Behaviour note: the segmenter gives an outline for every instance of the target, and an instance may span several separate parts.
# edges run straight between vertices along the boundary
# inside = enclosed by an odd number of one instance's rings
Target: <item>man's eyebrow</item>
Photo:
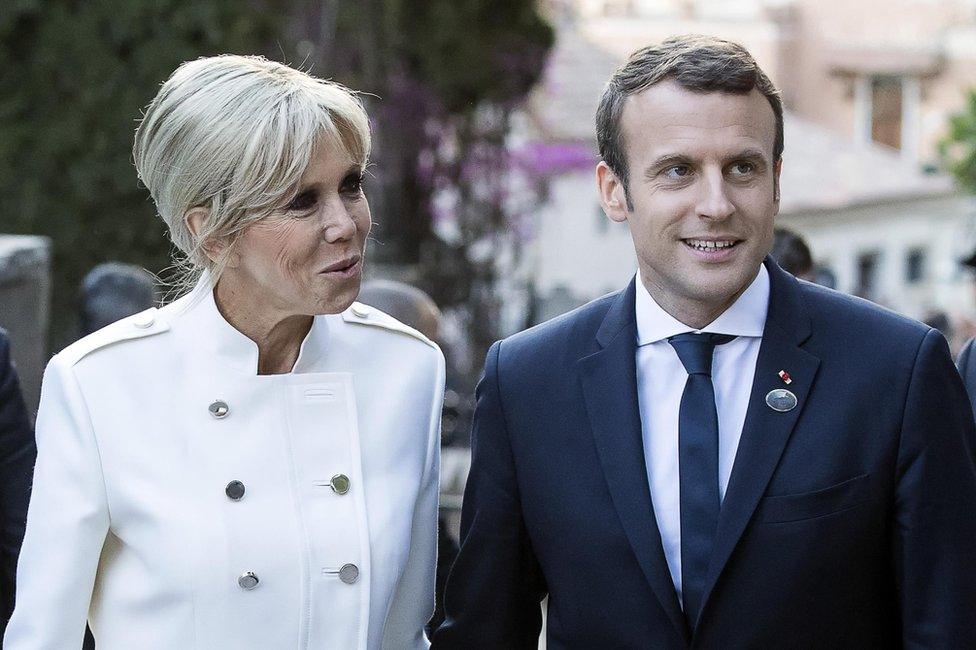
[[[727,161],[741,160],[758,161],[765,163],[767,162],[767,157],[761,150],[750,148],[741,151],[728,157]]]
[[[664,167],[681,164],[686,165],[693,163],[692,159],[685,155],[679,154],[667,154],[656,159],[647,166],[644,174],[650,176],[656,171]]]

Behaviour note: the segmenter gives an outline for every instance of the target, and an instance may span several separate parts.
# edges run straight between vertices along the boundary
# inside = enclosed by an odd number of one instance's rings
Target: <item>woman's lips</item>
[[[342,278],[349,278],[354,277],[360,273],[361,269],[361,257],[357,257],[351,260],[347,260],[333,265],[322,271],[321,274],[331,277]]]

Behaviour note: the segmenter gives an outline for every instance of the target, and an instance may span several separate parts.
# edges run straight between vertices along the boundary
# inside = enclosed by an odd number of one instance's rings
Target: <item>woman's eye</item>
[[[350,194],[357,195],[362,191],[363,181],[363,174],[348,175],[343,181],[340,187],[340,192],[344,194]]]
[[[309,191],[299,193],[288,205],[286,210],[293,211],[304,211],[309,209],[315,205],[317,197],[314,192]]]

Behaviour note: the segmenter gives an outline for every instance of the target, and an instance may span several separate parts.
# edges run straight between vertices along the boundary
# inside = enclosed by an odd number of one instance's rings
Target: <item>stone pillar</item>
[[[36,413],[43,371],[47,361],[47,342],[49,318],[50,276],[50,239],[38,236],[0,235],[0,326],[7,330],[10,336],[12,355],[17,367],[28,408],[32,415]]]

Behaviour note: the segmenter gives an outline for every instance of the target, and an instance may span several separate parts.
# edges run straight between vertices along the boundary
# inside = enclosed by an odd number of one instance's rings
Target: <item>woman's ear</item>
[[[209,214],[209,209],[202,207],[196,207],[187,211],[184,216],[184,223],[195,240],[197,240],[204,231],[204,223]],[[212,262],[216,262],[222,253],[224,247],[219,240],[211,239],[200,243],[200,247],[207,256]]]

